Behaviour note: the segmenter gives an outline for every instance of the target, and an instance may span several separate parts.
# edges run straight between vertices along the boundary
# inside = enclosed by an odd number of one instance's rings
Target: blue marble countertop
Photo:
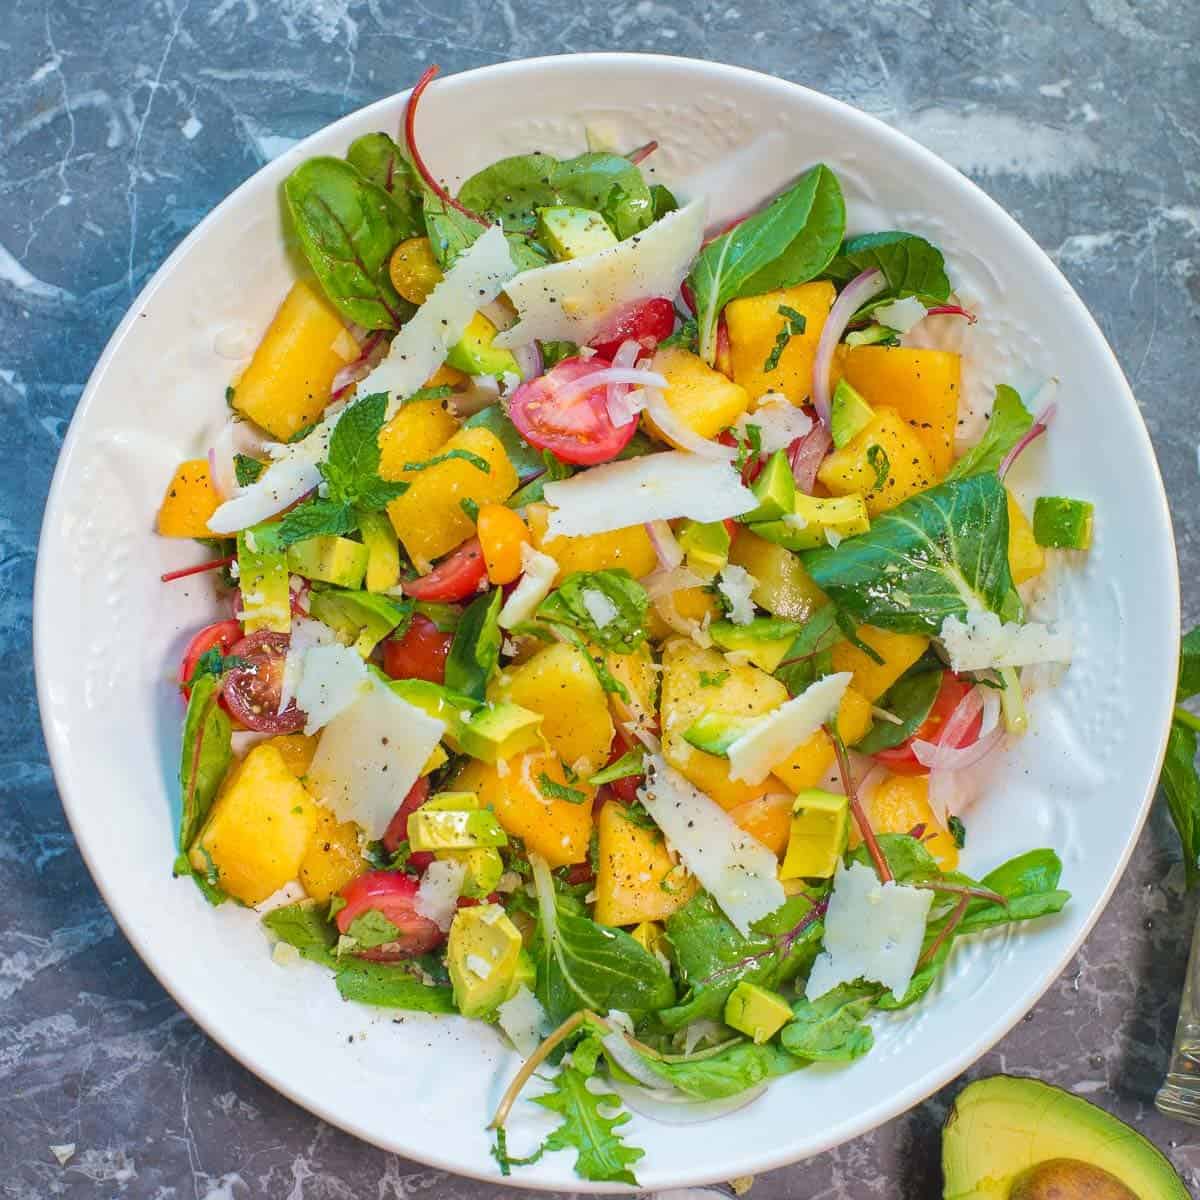
[[[1170,490],[1184,581],[1200,568],[1196,392],[1200,335],[1200,6],[1189,0],[994,0],[980,5],[927,0],[816,0],[794,7],[763,0],[579,0],[562,8],[545,0],[407,0],[6,0],[0,25],[0,406],[4,471],[0,479],[0,1157],[0,1195],[22,1200],[58,1195],[219,1200],[429,1196],[473,1200],[512,1194],[429,1170],[354,1141],[277,1096],[209,1040],[158,986],[114,926],[85,869],[65,823],[46,760],[33,695],[30,638],[31,587],[41,508],[65,429],[92,365],[137,290],[199,218],[266,160],[332,119],[410,84],[431,60],[450,72],[532,54],[623,48],[714,58],[774,73],[850,101],[915,136],[965,171],[1013,213],[1060,265],[1096,315],[1136,390]],[[1159,808],[1111,905],[1077,958],[1028,1017],[969,1073],[1032,1072],[1103,1103],[1160,1143],[1193,1186],[1200,1184],[1200,1131],[1161,1118],[1151,1104],[1167,1060],[1195,907],[1182,893],[1175,836]],[[940,1191],[939,1132],[954,1086],[868,1136],[755,1182],[752,1198],[892,1196],[926,1200]],[[1200,593],[1186,590],[1185,618],[1200,618]],[[64,1167],[49,1147],[75,1145]]]

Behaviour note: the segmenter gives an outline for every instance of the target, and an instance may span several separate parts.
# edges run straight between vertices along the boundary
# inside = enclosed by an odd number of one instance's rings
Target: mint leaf
[[[544,1145],[547,1150],[575,1149],[576,1153],[576,1171],[585,1180],[622,1183],[637,1187],[638,1181],[630,1168],[645,1155],[643,1150],[625,1144],[619,1131],[632,1118],[624,1111],[613,1117],[604,1116],[600,1110],[619,1108],[621,1101],[615,1093],[593,1093],[587,1086],[588,1076],[574,1066],[566,1065],[561,1068],[551,1091],[534,1099],[535,1103],[562,1116],[564,1121],[547,1137]]]
[[[588,797],[586,792],[560,783],[551,778],[544,770],[538,777],[538,786],[543,796],[552,799],[560,799],[572,804],[581,804],[587,801]]]
[[[330,500],[315,498],[286,513],[279,527],[279,540],[282,547],[317,536],[342,535],[352,532],[357,524],[353,507]]]
[[[469,462],[474,467],[486,474],[490,474],[491,468],[490,464],[484,457],[459,447],[424,461],[414,462],[406,462],[403,469],[407,472],[419,472],[446,462],[457,459]]]
[[[350,503],[349,493],[353,493],[360,482],[377,475],[380,459],[378,436],[384,424],[388,400],[387,393],[375,393],[356,400],[344,410],[330,437],[327,461],[321,465],[322,473],[328,482],[332,491],[336,488],[343,494],[338,497]]]
[[[235,477],[237,484],[241,487],[248,486],[258,479],[265,467],[264,463],[247,455],[235,454],[234,459]]]
[[[627,752],[611,764],[589,777],[588,781],[591,786],[598,786],[624,778],[642,776],[645,771],[643,750],[638,749]]]

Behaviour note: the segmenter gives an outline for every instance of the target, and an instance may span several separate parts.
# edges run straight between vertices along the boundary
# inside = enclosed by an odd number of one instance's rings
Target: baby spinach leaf
[[[803,554],[803,563],[816,584],[854,621],[902,632],[938,635],[947,615],[964,616],[974,603],[1000,613],[1013,586],[1008,563],[1008,515],[1005,489],[996,476],[991,473],[950,481],[913,497],[878,518],[868,532],[834,547]]]
[[[819,163],[760,212],[745,220],[703,248],[688,278],[696,299],[700,354],[710,365],[715,357],[715,333],[720,312],[729,301],[805,282],[825,271],[844,237],[845,207],[838,179],[828,167]]]
[[[879,707],[900,719],[900,725],[877,718],[866,735],[854,746],[860,753],[872,755],[882,750],[897,746],[912,736],[928,717],[942,683],[942,671],[922,660],[922,669],[906,673],[879,701]]]
[[[451,690],[480,701],[484,700],[488,681],[498,665],[502,636],[497,622],[503,599],[503,590],[497,587],[488,594],[479,596],[466,609],[457,628],[445,664],[445,684]]]
[[[457,1011],[453,1001],[452,990],[449,986],[425,984],[407,965],[373,962],[345,958],[340,960],[335,979],[339,993],[344,999],[374,1006],[432,1013],[453,1013]]]
[[[1018,392],[1006,385],[998,385],[987,427],[980,441],[955,462],[946,476],[947,480],[959,479],[986,472],[997,472],[1005,457],[1032,425],[1034,416],[1026,409]]]
[[[273,909],[263,916],[262,923],[277,939],[295,947],[303,957],[330,967],[336,967],[337,961],[334,955],[337,933],[332,923],[326,920],[315,902],[306,900]]]
[[[391,252],[400,241],[421,232],[419,225],[386,191],[366,179],[349,162],[320,155],[302,162],[284,182],[285,197],[302,250],[331,302],[345,317],[368,329],[398,329],[414,309],[394,290],[387,270]]]
[[[866,1054],[873,1047],[873,1031],[862,1021],[881,992],[879,986],[863,983],[841,984],[813,1002],[801,997],[793,1006],[794,1018],[781,1032],[780,1040],[785,1050],[796,1057],[811,1061],[852,1061]]]
[[[625,569],[606,569],[601,571],[572,573],[539,605],[537,616],[544,620],[566,625],[582,633],[584,637],[607,650],[622,654],[633,653],[646,639],[646,617],[649,601],[645,590]]]
[[[665,1061],[643,1054],[641,1059],[649,1068],[684,1094],[698,1100],[720,1099],[737,1094],[764,1081],[792,1072],[804,1066],[804,1062],[773,1043],[757,1045],[747,1040],[738,1040],[713,1053],[706,1051],[686,1059]]]
[[[882,297],[877,297],[874,303],[907,296],[915,296],[927,301],[942,303],[949,298],[950,288],[941,251],[920,236],[898,231],[887,231],[864,235],[848,240],[824,273],[840,283],[848,282],[864,271],[878,268],[884,272],[888,283],[888,292]]]
[[[232,760],[232,723],[217,701],[222,680],[211,674],[206,674],[193,681],[184,724],[179,774],[181,789],[181,813],[178,840],[179,851],[186,853],[199,830],[219,789]]]
[[[429,238],[435,259],[444,272],[451,267],[459,255],[484,233],[486,227],[446,203],[427,189],[423,195],[422,208],[426,234]],[[524,271],[546,265],[547,258],[530,239],[519,232],[505,233],[510,255],[517,270]]]

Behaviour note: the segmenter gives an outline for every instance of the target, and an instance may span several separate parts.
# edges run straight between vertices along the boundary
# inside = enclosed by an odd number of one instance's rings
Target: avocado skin
[[[1189,1193],[1168,1160],[1147,1139],[1109,1113],[1064,1090],[1034,1080],[1007,1076],[995,1076],[970,1083],[956,1098],[943,1133],[944,1200],[1011,1200],[1024,1172],[1050,1160],[1068,1159],[1098,1168],[1118,1179],[1138,1200],[1189,1200]],[[1076,1200],[1071,1193],[1063,1193],[1058,1200]]]

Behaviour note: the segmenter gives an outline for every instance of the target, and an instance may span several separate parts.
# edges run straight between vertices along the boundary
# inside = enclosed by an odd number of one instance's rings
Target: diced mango
[[[638,650],[630,654],[606,652],[594,646],[590,647],[591,652],[602,656],[609,672],[616,681],[624,686],[629,698],[624,700],[614,694],[608,694],[609,703],[620,721],[633,720],[644,727],[657,723],[657,701],[659,689],[659,672],[647,645],[643,644]]]
[[[542,855],[552,868],[585,861],[593,825],[592,810],[593,791],[582,778],[569,781],[557,753],[534,751],[492,764],[471,759],[455,781],[455,788],[476,793],[482,804],[492,808],[507,834],[521,839],[528,850]],[[561,786],[583,792],[585,798],[578,803],[544,794],[542,776]]]
[[[831,386],[842,376],[874,407],[882,405],[894,408],[913,429],[929,453],[936,478],[944,477],[953,460],[961,384],[961,355],[948,351],[876,346],[846,347],[839,347],[832,376]]]
[[[783,762],[773,769],[773,775],[794,794],[819,785],[835,761],[836,754],[830,736],[822,728],[803,743]],[[847,746],[851,746],[865,736],[872,723],[871,703],[852,687],[848,687],[842,698],[836,719],[838,732]]]
[[[709,711],[742,716],[759,716],[777,707],[788,698],[787,689],[778,680],[751,666],[734,666],[717,650],[704,649],[687,639],[675,638],[664,647],[661,712],[663,758],[727,811],[768,792],[773,786],[769,781],[755,786],[730,779],[728,759],[700,751],[685,740],[683,734],[697,718]],[[701,685],[701,672],[710,682],[710,686]]]
[[[663,347],[654,354],[650,369],[664,375],[668,385],[664,393],[665,402],[679,421],[699,436],[711,439],[734,423],[749,407],[749,398],[744,388],[709,366],[698,356],[680,347]],[[646,413],[646,425],[653,435],[679,448],[678,443],[660,429]]]
[[[1011,491],[1007,491],[1007,505],[1009,526],[1008,553],[1010,568],[1014,584],[1021,584],[1035,577],[1043,571],[1045,566],[1045,551],[1036,541],[1031,523]]]
[[[456,391],[464,390],[470,384],[470,375],[447,364],[443,364],[423,384],[423,389],[431,389],[441,387],[449,387]]]
[[[458,431],[459,423],[450,411],[447,400],[427,399],[414,401],[403,406],[380,432],[378,440],[380,451],[379,475],[388,481],[408,481],[416,473],[403,471],[406,463],[425,461],[433,457]]]
[[[652,572],[657,564],[657,557],[643,525],[631,526],[600,534],[571,537],[547,538],[546,533],[549,515],[548,505],[534,502],[526,510],[526,520],[530,528],[535,548],[552,558],[559,564],[559,579],[574,572],[624,568],[636,579]]]
[[[892,408],[878,407],[872,421],[840,450],[834,450],[825,460],[818,472],[818,479],[834,496],[863,492],[869,514],[873,517],[894,507],[912,495],[933,486],[938,480],[930,455],[915,431]]]
[[[298,733],[275,736],[265,740],[262,744],[274,747],[280,754],[288,768],[298,779],[307,774],[319,742],[319,737]]]
[[[484,428],[464,428],[454,435],[430,457],[439,457],[461,450],[472,457],[452,457],[412,474],[407,492],[391,502],[388,511],[394,527],[409,556],[419,570],[426,570],[431,561],[447,553],[473,534],[474,525],[460,503],[468,498],[478,505],[506,500],[518,487],[518,476],[501,442],[492,432]],[[481,458],[487,469],[475,461]]]
[[[277,747],[263,744],[253,747],[238,767],[232,782],[219,793],[188,855],[194,868],[203,874],[215,870],[220,886],[229,894],[247,904],[257,904],[297,877],[300,865],[316,829],[319,807],[295,776]]]
[[[186,538],[208,538],[213,536],[206,524],[221,503],[213,484],[207,459],[197,459],[183,462],[179,465],[166,490],[157,518],[157,531],[161,536]]]
[[[889,777],[864,798],[865,813],[875,833],[907,834],[919,826],[924,826],[923,844],[944,871],[952,871],[957,868],[959,855],[953,837],[939,825],[929,804],[927,776],[897,776]],[[861,838],[852,820],[849,840],[852,849],[861,843]]]
[[[358,825],[352,821],[339,822],[334,814],[319,803],[316,828],[299,866],[299,880],[308,896],[316,901],[326,901],[365,869],[361,846],[361,835]]]
[[[898,633],[868,625],[861,625],[856,632],[856,636],[875,651],[884,661],[879,663],[848,641],[840,642],[832,648],[832,659],[834,670],[840,672],[848,671],[853,673],[853,688],[871,702],[875,702],[924,654],[929,644],[929,639],[921,635]]]
[[[597,771],[608,759],[614,732],[607,696],[584,652],[577,647],[566,643],[557,643],[544,647],[521,665],[498,676],[488,693],[494,700],[506,700],[543,716],[541,731],[550,747],[576,772],[585,777]]]
[[[301,280],[295,283],[277,312],[234,390],[233,407],[281,441],[286,441],[299,431],[317,421],[329,401],[333,378],[344,365],[359,356],[360,348],[336,311],[315,287]]]
[[[793,796],[777,792],[747,801],[731,810],[729,815],[738,826],[778,856],[785,850],[788,842],[792,816]]]
[[[834,285],[827,281],[813,282],[732,301],[724,309],[730,335],[733,379],[749,393],[752,410],[763,395],[772,392],[784,394],[795,405],[802,405],[811,394],[814,357],[823,326],[836,296]],[[790,327],[794,318],[780,311],[783,306],[804,317],[804,332],[790,334],[773,367],[769,368],[780,333]]]
[[[605,925],[620,926],[665,919],[690,900],[697,890],[697,880],[673,863],[661,832],[655,828],[647,828],[629,819],[624,804],[610,800],[601,808],[597,821],[598,845],[598,866],[595,883],[595,921]]]
[[[796,555],[782,547],[762,538],[745,528],[739,528],[730,551],[730,562],[743,567],[757,581],[752,596],[753,602],[775,616],[800,622],[807,620],[816,609],[827,602],[827,597],[812,580]]]
[[[722,611],[714,594],[705,587],[693,587],[678,590],[671,595],[670,602],[681,620],[702,624],[721,618]],[[671,627],[653,606],[649,611],[647,625],[650,637],[656,642],[664,640],[674,632]]]

